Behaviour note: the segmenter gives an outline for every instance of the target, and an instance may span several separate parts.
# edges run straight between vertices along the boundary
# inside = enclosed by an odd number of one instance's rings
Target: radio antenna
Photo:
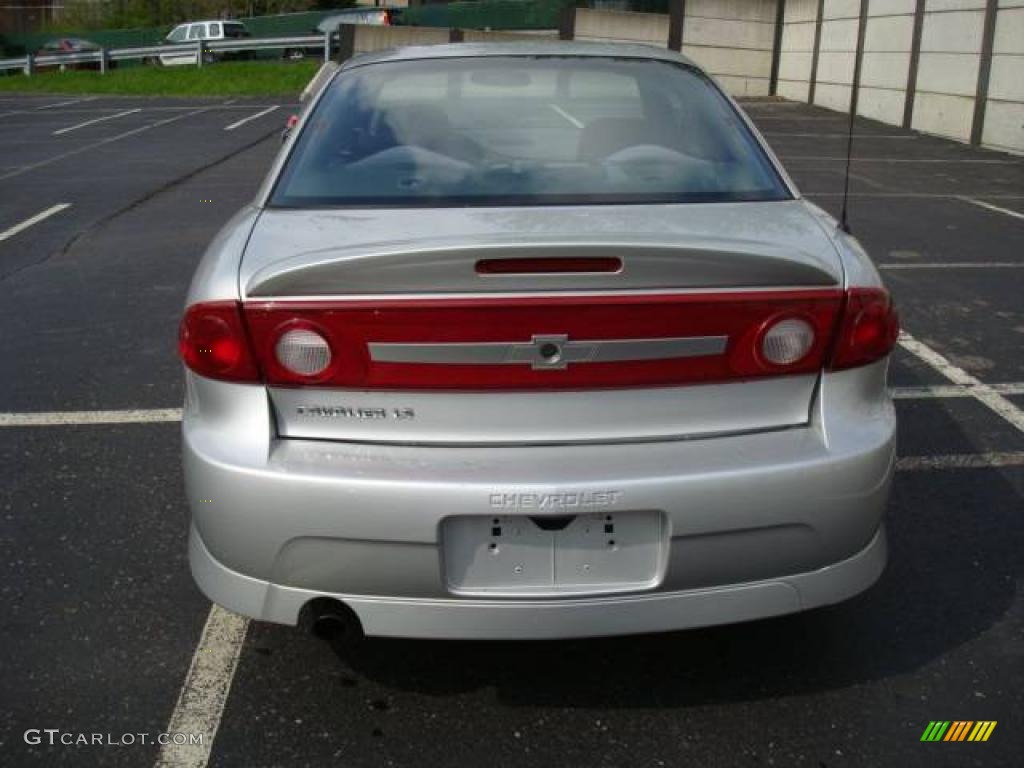
[[[846,162],[844,177],[844,185],[840,221],[840,228],[847,233],[851,233],[848,221],[848,199],[855,117],[857,112],[859,86],[860,82],[862,60],[867,22],[867,12],[868,0],[861,0],[860,7],[860,15],[857,34],[856,50],[854,62],[854,69],[851,80],[851,90],[848,129]]]
[[[843,192],[841,209],[840,224],[840,228],[845,232],[849,234],[851,230],[849,226],[847,213],[852,150],[854,134],[854,121],[857,103],[856,89],[852,90],[849,118]]]

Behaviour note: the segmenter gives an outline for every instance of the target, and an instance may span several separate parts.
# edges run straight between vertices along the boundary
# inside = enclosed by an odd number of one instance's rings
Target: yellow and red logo
[[[938,741],[957,742],[968,741],[977,742],[988,741],[998,721],[930,721],[919,741],[934,742]]]

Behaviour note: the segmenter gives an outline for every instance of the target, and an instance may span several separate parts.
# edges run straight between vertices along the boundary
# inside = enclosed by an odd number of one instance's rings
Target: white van
[[[184,23],[177,26],[164,39],[164,44],[180,44],[190,42],[232,39],[249,37],[250,33],[242,23],[237,21],[210,20]],[[160,64],[167,66],[197,64],[197,55],[195,51],[160,54],[158,58]],[[212,63],[220,58],[226,58],[225,54],[218,55],[208,51],[204,56],[203,63]]]

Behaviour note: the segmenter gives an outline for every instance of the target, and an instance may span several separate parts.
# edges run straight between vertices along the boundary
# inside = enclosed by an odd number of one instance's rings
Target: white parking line
[[[88,102],[96,100],[98,97],[94,96],[92,97],[82,98],[69,100],[57,103],[49,104],[33,108],[36,110],[43,110],[80,103]]]
[[[571,124],[578,129],[582,129],[585,125],[575,117],[564,110],[554,103],[549,103],[549,107]]]
[[[90,125],[109,120],[140,112],[142,108],[134,108],[111,115],[100,117],[90,120],[68,127],[54,131],[51,135],[61,135]]]
[[[70,207],[71,203],[62,203],[53,206],[43,211],[0,233],[0,242],[4,241],[12,237],[34,225]]]
[[[953,364],[942,355],[903,331],[900,335],[899,345],[920,359],[955,384],[971,388],[972,396],[981,402],[1021,431],[1024,431],[1024,412],[1004,396],[975,377]]]
[[[974,397],[974,387],[962,385],[934,385],[930,386],[916,386],[894,387],[890,390],[893,399],[936,399],[966,397]],[[1024,383],[1003,383],[986,385],[993,391],[1003,395],[1024,395]]]
[[[910,163],[929,164],[967,164],[1000,165],[1009,166],[1024,165],[1024,162],[1013,160],[979,159],[904,158],[864,157],[854,156],[851,161],[855,164],[863,163],[906,164]],[[846,162],[846,156],[814,156],[792,155],[780,153],[779,157],[786,162],[797,161],[827,161]]]
[[[848,134],[844,133],[824,133],[802,132],[762,132],[765,137],[792,137],[815,138],[848,138]],[[912,140],[918,138],[916,135],[896,134],[898,135],[882,134],[869,134],[854,134],[853,138],[860,139],[881,139],[904,140]]]
[[[964,454],[904,457],[897,460],[896,465],[897,471],[968,469],[999,467],[1024,466],[1024,450],[1015,452],[994,452],[975,454]]]
[[[220,723],[250,620],[226,610],[215,604],[211,609],[173,712],[164,732],[171,733],[203,734],[202,744],[169,744],[162,746],[156,764],[156,768],[204,768],[209,761],[211,749]]]
[[[72,426],[176,422],[182,420],[182,408],[163,408],[159,409],[141,409],[43,412],[14,412],[0,413],[0,427],[27,427]],[[1005,396],[1024,395],[1024,381],[992,384],[962,384],[891,387],[890,391],[892,398],[901,400],[976,397],[978,387]]]
[[[229,131],[233,130],[244,124],[268,114],[278,109],[279,105],[275,105],[242,119],[225,127],[224,130]]]
[[[1024,219],[1024,213],[1004,208],[969,197],[965,196],[958,196],[959,199],[977,206],[1007,215],[1019,219]]]
[[[962,200],[964,196],[951,193],[896,192],[869,192],[851,191],[847,196],[851,198],[909,199],[939,199]],[[976,193],[992,199],[1009,200],[1024,200],[1024,194],[1001,193],[991,194],[982,192]],[[844,197],[844,192],[824,191],[802,191],[802,197]]]
[[[44,160],[28,165],[19,167],[13,171],[0,175],[0,180],[8,179],[51,164],[61,160],[140,133],[164,125],[192,116],[209,111],[216,107],[205,107],[130,130],[54,156]]]
[[[878,264],[879,269],[890,270],[939,269],[970,269],[993,268],[1024,268],[1024,262],[1019,263],[1011,262],[923,262],[921,263],[904,263]]]
[[[183,411],[179,408],[166,408],[168,409],[87,411],[0,413],[0,427],[59,426],[139,423],[172,422],[181,420]]]

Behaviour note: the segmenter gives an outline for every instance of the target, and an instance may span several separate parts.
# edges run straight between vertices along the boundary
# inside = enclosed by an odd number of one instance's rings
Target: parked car
[[[91,41],[80,38],[58,38],[45,42],[35,53],[35,57],[44,56],[67,57],[77,54],[97,53],[101,51],[101,46]],[[99,60],[93,61],[63,62],[58,65],[60,71],[86,69],[100,70],[101,66]],[[109,62],[108,66],[113,67],[117,62]]]
[[[190,42],[223,40],[245,38],[251,36],[243,23],[236,21],[210,20],[184,23],[177,26],[167,35],[163,42],[167,44],[180,44]],[[192,51],[163,54],[158,55],[159,63],[166,66],[197,64],[197,53]],[[213,63],[218,60],[244,58],[243,53],[234,53],[207,51],[204,55],[203,63]]]
[[[640,45],[540,43],[430,46],[378,52],[347,60],[305,108],[254,202],[236,215],[210,245],[193,279],[179,333],[186,372],[183,444],[192,572],[204,594],[232,611],[273,622],[346,617],[371,635],[444,638],[561,638],[672,630],[780,615],[846,600],[874,583],[886,564],[885,511],[894,464],[896,421],[885,378],[899,323],[889,295],[865,251],[829,215],[802,198],[748,118],[694,62],[673,52]]]
[[[388,26],[392,24],[399,10],[387,8],[364,8],[362,9],[348,9],[323,18],[310,33],[323,35],[329,32],[335,32],[339,25],[346,24],[377,26]],[[292,60],[304,59],[308,56],[317,57],[323,57],[323,46],[303,48],[292,48],[283,50],[283,57]]]

